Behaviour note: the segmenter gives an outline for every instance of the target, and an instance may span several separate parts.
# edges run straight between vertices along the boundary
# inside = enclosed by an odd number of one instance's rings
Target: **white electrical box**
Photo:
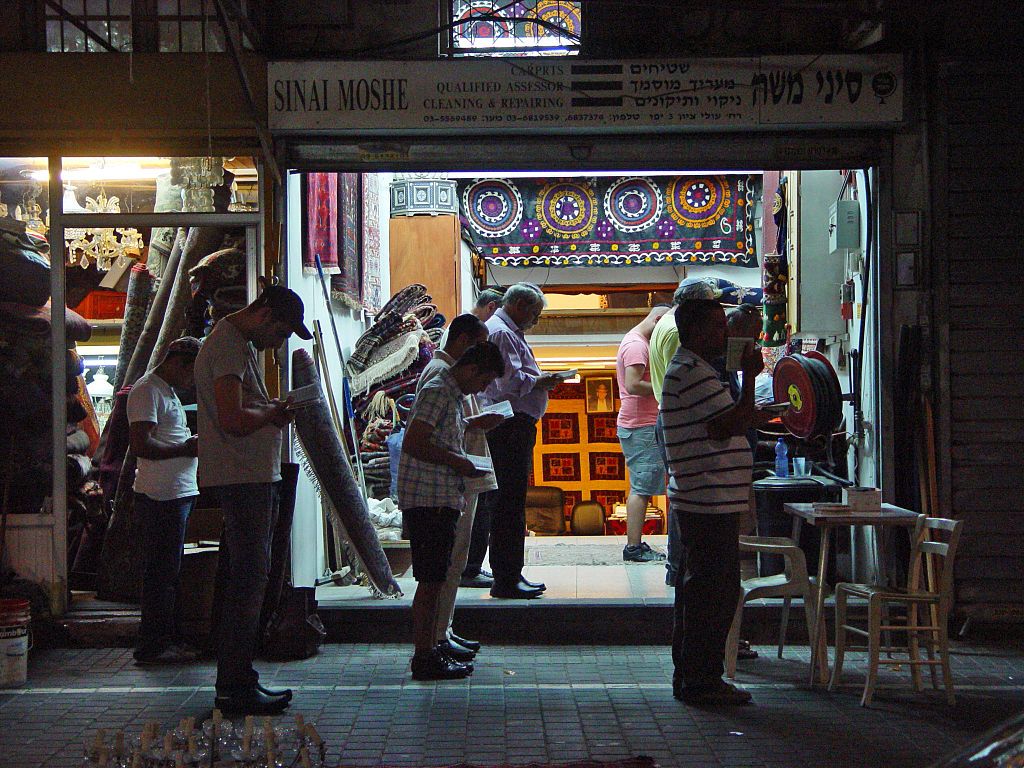
[[[846,334],[846,324],[841,315],[841,288],[846,276],[846,259],[831,255],[829,230],[830,208],[842,191],[843,176],[834,170],[788,171],[787,207],[789,214],[788,259],[789,264],[788,319],[793,333],[807,337],[824,338]]]
[[[829,210],[829,253],[834,254],[841,250],[859,250],[860,243],[859,203],[855,200],[839,200],[832,203]]]

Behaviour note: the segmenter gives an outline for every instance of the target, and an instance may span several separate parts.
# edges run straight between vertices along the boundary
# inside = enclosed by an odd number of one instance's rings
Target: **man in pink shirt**
[[[616,363],[616,372],[621,404],[617,419],[618,436],[629,471],[630,493],[627,502],[627,543],[623,551],[623,561],[644,562],[665,560],[665,556],[642,541],[642,530],[648,505],[653,496],[664,494],[666,489],[664,460],[656,438],[656,425],[658,414],[658,402],[653,393],[649,368],[649,351],[651,335],[659,319],[671,309],[669,305],[661,304],[652,308],[648,315],[625,335],[618,349]]]

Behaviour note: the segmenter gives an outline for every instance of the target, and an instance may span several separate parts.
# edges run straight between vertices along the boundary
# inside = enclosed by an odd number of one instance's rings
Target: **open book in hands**
[[[483,456],[468,454],[467,457],[476,469],[480,471],[489,473],[494,471],[493,460],[488,456]]]
[[[507,400],[503,400],[487,406],[480,409],[480,415],[487,414],[495,414],[500,415],[507,419],[513,417],[513,411],[510,402]]]

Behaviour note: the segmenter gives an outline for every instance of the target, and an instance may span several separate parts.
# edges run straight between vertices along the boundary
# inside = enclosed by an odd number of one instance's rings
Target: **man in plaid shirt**
[[[414,680],[461,679],[472,672],[472,665],[453,661],[437,644],[434,630],[437,620],[439,594],[445,580],[454,543],[456,526],[464,503],[465,477],[480,477],[485,471],[476,467],[466,455],[464,445],[465,416],[463,396],[481,392],[497,377],[504,374],[504,363],[499,349],[488,341],[471,346],[449,369],[442,370],[421,388],[411,412],[403,443],[398,480],[398,496],[410,542],[414,577],[417,583],[412,609],[415,650],[411,665]]]

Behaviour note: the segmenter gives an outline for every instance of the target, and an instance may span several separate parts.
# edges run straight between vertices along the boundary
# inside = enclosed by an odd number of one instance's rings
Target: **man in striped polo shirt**
[[[720,302],[712,299],[689,299],[678,304],[674,314],[681,343],[665,374],[661,411],[670,472],[669,497],[684,552],[685,576],[677,581],[673,638],[673,696],[689,704],[728,705],[748,703],[751,695],[723,681],[725,642],[739,595],[740,581],[738,542],[740,516],[748,507],[752,476],[752,458],[745,431],[771,418],[754,409],[754,379],[764,366],[759,349],[750,343],[742,358],[743,388],[736,402],[710,363],[726,352],[726,317]]]

